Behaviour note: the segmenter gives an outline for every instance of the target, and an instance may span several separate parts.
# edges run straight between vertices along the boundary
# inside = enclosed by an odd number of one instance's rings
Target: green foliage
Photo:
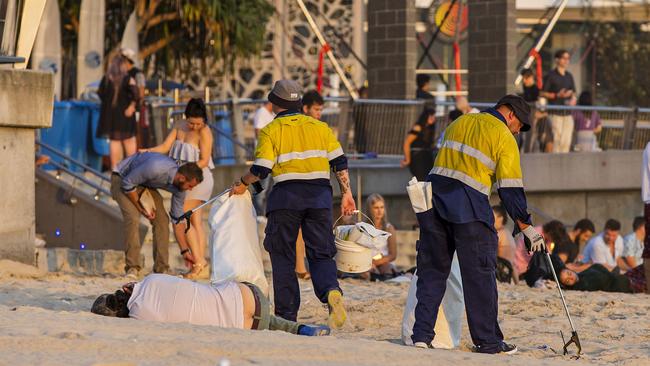
[[[616,10],[617,22],[608,23],[602,22],[590,22],[588,34],[595,42],[596,65],[598,80],[601,85],[599,99],[605,99],[609,105],[643,106],[650,106],[650,95],[648,87],[650,82],[650,34],[641,31],[639,25],[626,19],[624,6],[622,2]]]
[[[223,71],[232,70],[237,59],[254,57],[259,54],[263,46],[267,23],[274,7],[266,0],[106,0],[106,54],[118,47],[129,16],[135,9],[138,19],[138,31],[140,43],[140,56],[144,61],[145,68],[165,76],[175,75],[179,72],[186,77],[192,68],[200,64],[204,69],[217,65]],[[80,0],[59,0],[64,30],[64,48],[69,53],[75,52],[78,32]]]

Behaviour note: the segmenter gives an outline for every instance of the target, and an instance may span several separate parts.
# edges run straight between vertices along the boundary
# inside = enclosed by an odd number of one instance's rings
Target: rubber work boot
[[[347,318],[347,315],[343,304],[343,300],[342,293],[338,290],[330,290],[327,296],[327,300],[329,311],[328,325],[332,328],[338,329],[342,328]]]
[[[307,336],[326,336],[330,334],[330,328],[326,326],[322,325],[314,325],[316,326],[308,325],[301,325],[298,331],[299,336],[300,335]]]

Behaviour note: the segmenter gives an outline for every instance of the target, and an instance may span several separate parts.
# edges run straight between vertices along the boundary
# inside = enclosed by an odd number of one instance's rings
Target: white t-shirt
[[[593,263],[606,264],[612,267],[616,267],[616,258],[620,257],[623,251],[624,245],[621,235],[618,235],[615,241],[615,252],[613,257],[609,248],[609,247],[605,242],[603,238],[603,233],[601,233],[589,240],[584,250],[584,263],[590,262]]]
[[[646,146],[643,155],[642,178],[642,198],[644,203],[650,203],[650,141]]]
[[[129,316],[136,319],[172,323],[187,323],[199,325],[209,325],[227,328],[244,328],[242,295],[237,282],[227,282],[217,285],[202,284],[176,277],[162,274],[151,274],[135,285],[131,297],[128,302]]]
[[[268,111],[266,107],[262,105],[255,113],[253,119],[253,124],[255,129],[261,130],[267,125],[275,118],[275,113]]]

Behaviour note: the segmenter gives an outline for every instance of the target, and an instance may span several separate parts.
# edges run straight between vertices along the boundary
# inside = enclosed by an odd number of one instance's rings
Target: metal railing
[[[345,98],[325,98],[322,120],[328,123],[338,137],[345,150],[350,156],[367,157],[394,157],[401,156],[404,137],[416,121],[424,106],[425,102],[421,100],[393,100],[359,99],[355,101]],[[215,134],[215,145],[213,156],[216,164],[251,161],[256,139],[252,121],[255,111],[267,101],[266,100],[239,100],[211,101],[207,103],[212,121],[208,121]],[[552,115],[574,115],[583,114],[586,119],[597,113],[603,128],[596,136],[598,148],[604,150],[643,149],[650,138],[650,108],[611,107],[597,106],[558,106],[548,105],[545,113]],[[181,116],[186,104],[160,103],[152,103],[150,108],[154,133],[153,140],[157,143],[162,142],[175,120]],[[452,121],[448,121],[448,113],[456,107],[454,101],[436,102],[436,139]],[[539,136],[536,123],[531,132],[523,134],[521,144],[523,153],[540,151],[532,147]],[[493,106],[493,103],[470,103],[471,106],[480,110]],[[538,121],[533,110],[533,121]]]
[[[47,144],[37,140],[36,143],[41,149],[47,151],[48,154],[53,154],[61,160],[60,162],[51,158],[47,164],[54,166],[57,171],[57,180],[60,176],[60,172],[64,172],[69,175],[74,179],[72,185],[74,188],[74,181],[79,181],[90,187],[95,191],[94,199],[99,201],[100,193],[110,197],[111,195],[110,190],[103,186],[104,182],[108,183],[110,186],[110,179],[100,172],[67,155],[55,148]],[[82,169],[83,173],[75,172],[71,167],[77,167]],[[88,174],[97,180],[90,179],[83,174]]]

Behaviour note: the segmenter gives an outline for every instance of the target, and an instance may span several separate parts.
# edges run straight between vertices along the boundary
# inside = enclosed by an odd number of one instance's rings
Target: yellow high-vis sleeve
[[[329,132],[328,136],[327,157],[330,161],[345,154],[344,153],[340,143],[334,134],[332,130],[328,128]]]
[[[277,155],[273,145],[273,142],[266,128],[261,130],[258,136],[258,141],[257,146],[255,152],[255,158],[254,165],[256,165],[270,169],[272,169],[277,162]]]
[[[496,173],[495,182],[496,188],[523,188],[523,183],[519,150],[519,149],[513,135],[508,136],[504,136],[502,140],[502,144],[496,168]]]

